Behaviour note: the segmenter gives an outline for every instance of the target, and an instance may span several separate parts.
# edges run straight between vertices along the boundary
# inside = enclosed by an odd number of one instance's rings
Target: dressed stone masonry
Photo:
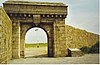
[[[57,3],[41,2],[36,2],[18,1],[10,1],[10,0],[3,3],[3,7],[4,8],[0,7],[0,63],[6,63],[11,59],[22,58],[20,57],[24,58],[25,56],[25,35],[27,31],[31,28],[35,27],[39,27],[43,29],[47,34],[48,40],[48,56],[51,57],[64,57],[68,56],[68,49],[73,48],[77,48],[79,49],[83,47],[89,47],[89,48],[96,44],[99,40],[99,36],[96,34],[91,33],[84,30],[77,29],[67,25],[65,25],[65,19],[67,16],[67,7],[65,4],[61,3]],[[79,56],[76,54],[80,54],[80,50],[79,52],[74,52],[71,50],[69,51],[72,51],[72,55],[77,56]]]
[[[13,35],[12,44],[13,58],[18,58],[23,57],[25,56],[24,52],[25,54],[25,35],[27,31],[31,28],[35,27],[39,27],[43,29],[44,29],[47,34],[48,38],[48,56],[53,57],[66,56],[67,52],[66,54],[66,43],[65,26],[65,19],[67,15],[67,6],[65,4],[61,3],[56,3],[40,2],[31,2],[15,1],[6,1],[4,4],[4,8],[7,13],[11,19],[12,20],[12,24],[13,28],[12,27],[13,32],[12,37]]]

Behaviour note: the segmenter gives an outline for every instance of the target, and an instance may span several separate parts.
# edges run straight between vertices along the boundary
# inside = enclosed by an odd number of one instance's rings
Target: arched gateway
[[[12,21],[12,32],[13,30],[12,34],[13,38],[12,39],[12,48],[13,58],[17,58],[24,57],[25,41],[25,35],[28,29],[29,30],[31,28],[35,27],[39,27],[45,30],[48,36],[48,56],[52,57],[56,57],[65,56],[67,55],[66,44],[65,26],[65,19],[67,15],[67,6],[65,4],[61,3],[56,3],[40,2],[32,2],[16,1],[6,1],[4,4],[4,8],[6,12],[9,16]]]

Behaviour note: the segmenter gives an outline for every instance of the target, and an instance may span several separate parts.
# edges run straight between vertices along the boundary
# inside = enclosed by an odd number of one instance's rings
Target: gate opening
[[[25,37],[25,57],[47,57],[48,55],[48,50],[47,52],[48,48],[48,44],[46,43],[48,43],[47,39],[48,41],[47,34],[43,29],[38,27],[34,27],[34,28],[29,29],[26,34]]]

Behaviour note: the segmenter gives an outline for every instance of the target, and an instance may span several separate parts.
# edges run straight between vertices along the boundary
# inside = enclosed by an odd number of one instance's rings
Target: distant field
[[[32,48],[37,47],[46,47],[47,45],[47,43],[41,43],[33,44],[35,43],[31,44],[27,43],[29,44],[25,44],[26,49],[27,48],[31,48],[34,47]]]

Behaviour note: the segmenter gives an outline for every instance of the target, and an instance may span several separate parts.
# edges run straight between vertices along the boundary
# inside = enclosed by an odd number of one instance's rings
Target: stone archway
[[[53,41],[53,37],[49,36],[52,35],[52,25],[48,24],[39,24],[38,26],[32,25],[31,24],[33,23],[26,23],[28,24],[24,23],[20,23],[21,27],[20,25],[20,33],[21,31],[20,36],[21,34],[20,39],[20,56],[23,57],[24,57],[25,53],[24,55],[25,51],[24,53],[25,49],[25,35],[28,30],[34,27],[39,27],[43,29],[46,33],[48,38],[48,56],[51,56],[49,57],[53,56],[53,52],[52,54],[53,50],[53,46],[52,41]]]
[[[6,1],[4,4],[4,8],[6,12],[9,16],[12,21],[12,38],[13,36],[12,41],[12,51],[13,55],[12,53],[13,58],[17,58],[24,57],[24,46],[25,34],[27,30],[35,26],[40,27],[44,29],[48,35],[48,56],[52,57],[56,57],[65,56],[67,55],[66,43],[66,39],[65,24],[65,19],[67,15],[67,6],[65,4],[61,3],[55,3],[39,2],[27,2],[21,1],[23,2],[16,1],[12,2],[14,1]]]

